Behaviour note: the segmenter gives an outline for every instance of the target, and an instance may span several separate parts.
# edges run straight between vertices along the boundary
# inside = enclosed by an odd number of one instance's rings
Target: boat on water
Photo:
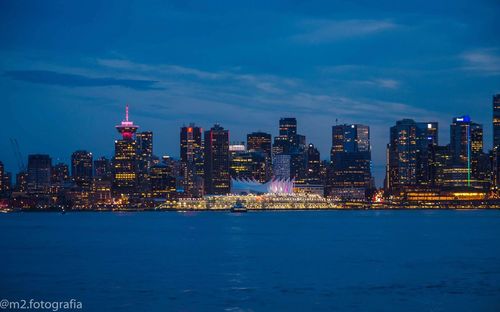
[[[231,208],[231,212],[237,213],[246,212],[247,212],[247,208],[246,207],[242,201],[238,199],[235,203]]]

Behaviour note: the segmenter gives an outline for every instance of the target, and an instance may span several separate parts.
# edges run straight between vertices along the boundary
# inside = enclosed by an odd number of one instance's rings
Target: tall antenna
[[[126,120],[128,123],[129,119],[129,107],[127,103],[126,105]]]

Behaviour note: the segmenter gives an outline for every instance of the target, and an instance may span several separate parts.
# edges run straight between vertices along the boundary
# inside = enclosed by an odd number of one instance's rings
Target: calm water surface
[[[491,311],[500,311],[500,211],[328,211],[324,212],[253,212],[242,214],[202,212],[196,213],[66,213],[24,213],[0,215],[0,298],[16,299],[65,300],[75,298],[83,302],[84,311]]]

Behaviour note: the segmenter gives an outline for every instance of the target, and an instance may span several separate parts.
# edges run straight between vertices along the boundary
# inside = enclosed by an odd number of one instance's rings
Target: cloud
[[[341,21],[333,20],[309,20],[301,22],[302,31],[291,38],[297,42],[313,44],[326,43],[338,40],[369,35],[397,28],[399,25],[396,24],[390,21],[382,20],[362,20],[354,19]]]
[[[97,78],[80,75],[56,72],[55,71],[39,70],[13,70],[4,72],[7,76],[13,79],[23,81],[42,84],[54,85],[70,87],[91,87],[118,86],[138,90],[152,90],[159,88],[154,86],[158,81],[150,80],[124,79],[108,78],[110,77],[102,78]]]
[[[395,89],[397,89],[398,88],[400,84],[399,81],[392,79],[378,79],[374,80],[375,83],[384,88]]]
[[[264,74],[254,74],[242,73],[235,71],[209,71],[177,65],[165,64],[152,65],[137,63],[128,60],[116,59],[98,59],[97,63],[105,68],[122,71],[132,75],[140,75],[149,77],[153,77],[165,83],[180,82],[188,83],[192,84],[198,82],[204,85],[208,82],[211,86],[216,88],[221,85],[241,85],[246,87],[250,87],[259,92],[274,94],[283,94],[288,87],[296,86],[298,82],[296,79],[286,78],[274,75]]]
[[[497,53],[497,49],[480,49],[466,52],[460,55],[460,57],[465,63],[464,70],[479,72],[486,74],[493,75],[500,74],[500,57]]]

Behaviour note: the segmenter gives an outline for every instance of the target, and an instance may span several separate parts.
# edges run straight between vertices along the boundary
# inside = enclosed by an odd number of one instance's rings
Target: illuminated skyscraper
[[[76,185],[85,191],[90,191],[92,186],[93,166],[93,158],[92,153],[85,151],[80,150],[73,153],[71,157],[71,170],[72,178]]]
[[[296,118],[281,118],[279,122],[279,136],[275,137],[273,147],[273,155],[284,154],[290,154],[291,149],[297,144],[297,122]]]
[[[186,196],[201,197],[204,193],[204,148],[202,136],[203,130],[202,128],[196,126],[193,123],[188,126],[182,127],[180,133],[180,154],[181,168],[183,180],[182,183]]]
[[[266,133],[262,132],[254,132],[247,135],[247,148],[249,152],[257,153],[261,153],[265,157],[264,170],[265,174],[263,179],[256,179],[262,182],[269,180],[272,176],[272,141],[271,134]]]
[[[149,131],[143,132],[137,132],[136,135],[137,148],[138,177],[138,182],[140,189],[143,193],[148,191],[150,187],[149,173],[149,169],[152,165],[153,157],[153,132]]]
[[[205,171],[204,173],[205,177],[205,190],[207,194],[213,194],[217,195],[228,194],[230,190],[229,157],[229,132],[217,124],[208,131],[205,131],[204,141]]]
[[[452,165],[456,168],[461,168],[467,172],[467,182],[465,186],[478,186],[485,183],[484,173],[481,169],[481,160],[483,152],[483,130],[482,125],[472,122],[469,116],[454,117],[450,129],[450,149]]]
[[[138,128],[139,127],[129,120],[128,104],[126,107],[126,116],[123,122],[115,127],[122,136],[122,140],[115,140],[115,154],[113,160],[113,192],[116,196],[125,195],[130,197],[138,194],[138,166],[137,143],[134,136]]]
[[[307,150],[307,161],[305,183],[308,184],[318,184],[316,185],[322,184],[321,175],[321,164],[320,153],[316,147],[313,144],[309,144]]]
[[[232,178],[237,179],[255,179],[255,180],[263,183],[268,180],[266,169],[266,158],[265,154],[261,152],[241,151],[231,151],[230,170],[230,174]]]
[[[493,148],[497,147],[497,149],[500,149],[500,94],[497,94],[493,96]]]
[[[500,93],[493,96],[493,138],[492,161],[492,179],[493,185],[496,189],[500,189]]]
[[[422,186],[431,184],[432,168],[430,164],[431,157],[430,152],[430,147],[438,144],[438,126],[436,122],[416,122],[410,119],[404,119],[397,122],[390,130],[390,142],[387,148],[387,157],[386,188],[393,190],[408,187]]]
[[[50,186],[51,174],[52,161],[49,155],[37,154],[29,155],[28,158],[27,187],[29,192],[47,192]]]
[[[297,133],[297,122],[296,118],[281,118],[279,122],[279,136],[275,137],[272,150],[273,154],[273,161],[274,163],[275,155],[290,155],[290,178],[295,179],[295,182],[300,184],[305,183],[307,162],[306,155],[306,137]],[[275,170],[273,163],[273,173]]]
[[[257,152],[258,151],[263,152],[267,157],[271,157],[272,143],[271,134],[266,133],[262,132],[254,132],[247,135],[247,150],[249,151],[253,151]]]
[[[331,163],[332,169],[328,181],[328,193],[334,196],[342,198],[347,197],[351,198],[356,194],[360,194],[360,199],[364,199],[364,195],[371,185],[371,161],[370,132],[368,126],[357,124],[345,124],[332,126],[332,134]]]
[[[170,167],[163,163],[159,163],[151,167],[150,173],[151,189],[151,193],[153,198],[173,198],[176,193],[176,180]]]

